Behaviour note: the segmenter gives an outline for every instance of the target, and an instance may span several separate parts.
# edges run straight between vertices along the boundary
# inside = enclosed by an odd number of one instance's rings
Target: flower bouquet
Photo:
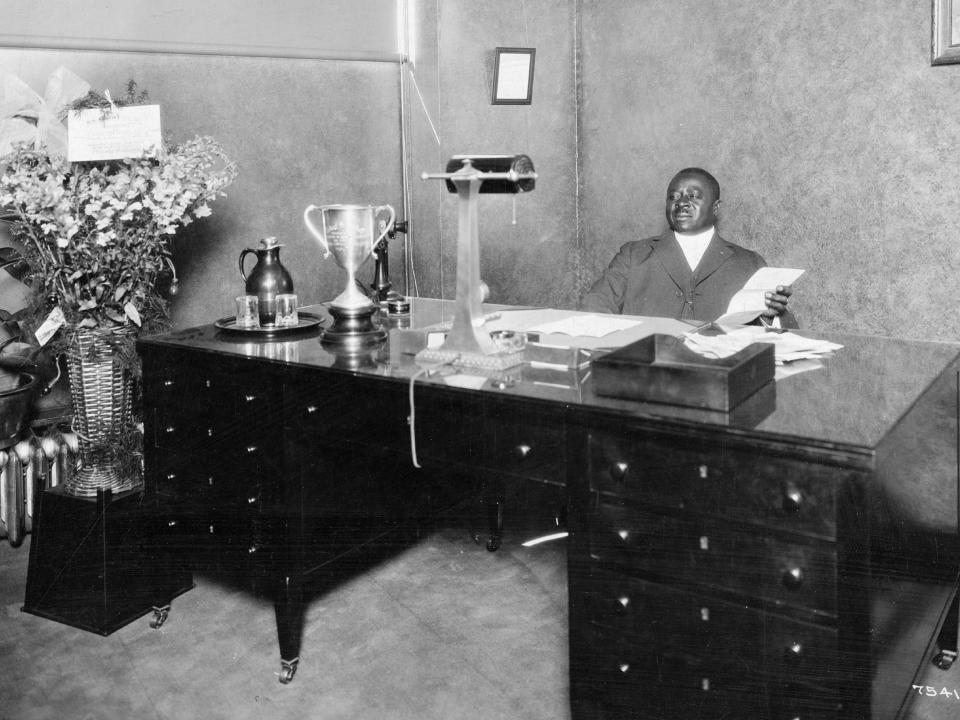
[[[117,446],[124,447],[110,418],[107,436],[100,432],[100,419],[130,404],[129,392],[86,408],[77,395],[88,385],[113,384],[116,378],[104,376],[103,368],[110,365],[109,375],[135,376],[138,367],[134,344],[140,331],[155,332],[168,326],[169,294],[175,294],[177,282],[170,241],[182,227],[211,214],[210,205],[236,177],[236,169],[219,144],[209,137],[197,137],[178,144],[165,143],[140,156],[93,162],[68,162],[64,126],[70,112],[99,107],[106,113],[118,106],[141,104],[145,97],[131,80],[125,97],[117,99],[91,91],[86,83],[62,68],[52,76],[44,99],[11,76],[4,78],[5,95],[0,102],[0,184],[0,213],[10,221],[29,268],[27,280],[35,295],[25,323],[35,329],[42,344],[52,334],[47,346],[67,356],[74,404],[74,423],[84,452],[84,434],[100,456],[93,464],[115,464]],[[81,371],[83,361],[95,370]]]

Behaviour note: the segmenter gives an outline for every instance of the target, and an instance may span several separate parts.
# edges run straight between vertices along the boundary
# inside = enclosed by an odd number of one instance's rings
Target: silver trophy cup
[[[303,215],[305,225],[324,250],[324,258],[333,255],[334,260],[347,274],[346,288],[328,305],[335,322],[324,334],[324,339],[333,342],[354,343],[360,340],[377,340],[385,338],[385,331],[372,325],[371,315],[379,309],[357,286],[356,273],[367,260],[374,255],[375,248],[394,227],[396,215],[394,208],[388,204],[379,206],[338,204],[337,205],[307,206]],[[320,213],[320,227],[314,224],[311,216],[315,211]]]

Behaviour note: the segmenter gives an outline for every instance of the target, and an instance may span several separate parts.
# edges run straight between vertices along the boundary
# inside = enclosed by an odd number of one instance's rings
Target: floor
[[[196,719],[439,720],[474,718],[513,720],[561,720],[568,718],[565,539],[526,548],[520,542],[548,529],[514,517],[498,553],[489,553],[460,527],[441,527],[417,545],[313,601],[307,614],[300,667],[291,685],[277,682],[278,658],[272,606],[243,591],[199,575],[196,588],[175,600],[169,620],[158,630],[150,629],[147,616],[105,638],[21,612],[31,536],[17,549],[0,540],[0,720],[189,720]],[[909,720],[938,720],[960,716],[960,666],[959,662],[947,673],[928,666],[908,716]]]

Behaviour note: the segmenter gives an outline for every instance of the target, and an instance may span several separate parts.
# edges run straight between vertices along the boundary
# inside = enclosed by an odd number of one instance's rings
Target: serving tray
[[[310,313],[299,311],[298,316],[299,321],[297,325],[257,327],[253,328],[236,326],[236,317],[232,316],[219,319],[212,324],[219,330],[232,334],[265,339],[299,333],[320,326],[325,319],[320,316]]]

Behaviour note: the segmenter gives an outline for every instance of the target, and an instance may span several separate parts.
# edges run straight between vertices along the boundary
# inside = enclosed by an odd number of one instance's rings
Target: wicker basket
[[[63,486],[64,493],[76,496],[91,497],[96,495],[98,490],[111,489],[114,493],[135,489],[143,485],[141,477],[122,472],[115,454],[132,422],[132,380],[130,374],[115,355],[114,348],[100,334],[88,331],[80,331],[77,336],[77,344],[67,356],[67,366],[70,383],[73,412],[73,429],[79,439],[79,468]]]

